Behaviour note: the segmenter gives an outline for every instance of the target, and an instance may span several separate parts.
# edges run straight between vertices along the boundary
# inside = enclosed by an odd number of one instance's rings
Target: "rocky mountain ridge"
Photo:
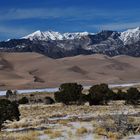
[[[63,33],[63,34],[58,32],[50,31],[45,32],[37,31],[20,39],[13,39],[6,41],[4,41],[0,42],[0,48],[1,52],[35,52],[40,53],[52,58],[61,58],[70,56],[74,56],[82,54],[86,55],[91,54],[104,54],[109,56],[126,55],[137,57],[140,57],[140,27],[136,27],[138,28],[128,30],[123,32],[105,30],[98,33],[90,33],[86,32],[72,33]]]

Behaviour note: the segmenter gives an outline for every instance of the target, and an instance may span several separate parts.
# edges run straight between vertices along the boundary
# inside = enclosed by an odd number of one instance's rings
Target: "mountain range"
[[[71,33],[61,33],[52,31],[40,32],[42,31],[37,31],[33,33],[19,39],[8,39],[10,40],[0,42],[0,51],[3,52],[36,52],[47,56],[53,58],[61,58],[71,56],[81,55],[98,54],[102,54],[110,56],[125,55],[133,56],[136,57],[140,57],[140,27],[138,27],[134,29],[129,29],[123,32],[112,31],[108,30],[104,30],[100,32],[96,33],[83,32]]]

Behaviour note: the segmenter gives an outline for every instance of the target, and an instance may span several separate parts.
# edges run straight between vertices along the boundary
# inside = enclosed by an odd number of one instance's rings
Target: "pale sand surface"
[[[73,57],[68,57],[60,59],[52,59],[37,53],[0,53],[0,89],[29,89],[39,88],[58,87],[61,83],[70,82],[77,82],[84,85],[92,85],[98,83],[113,83],[118,84],[127,83],[140,82],[140,58],[136,58],[128,56],[119,56],[111,58],[103,55],[89,55],[85,56],[81,55]]]

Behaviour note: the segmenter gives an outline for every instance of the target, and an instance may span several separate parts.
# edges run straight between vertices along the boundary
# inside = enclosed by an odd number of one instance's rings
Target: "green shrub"
[[[89,104],[92,105],[100,105],[107,104],[109,100],[113,99],[114,94],[112,90],[110,89],[109,88],[107,84],[99,84],[101,85],[96,85],[92,86],[89,90]]]
[[[65,104],[68,104],[77,102],[79,100],[82,93],[83,88],[82,85],[80,85],[76,83],[64,83],[66,84],[62,84],[59,89],[59,91],[55,93],[55,99],[57,102],[61,102]]]
[[[126,97],[126,104],[138,104],[140,99],[140,93],[137,88],[130,88],[127,90]]]
[[[7,90],[6,93],[6,98],[8,98],[13,95],[13,94],[12,90]]]
[[[127,95],[125,91],[124,93],[120,88],[117,93],[114,93],[113,100],[125,100]]]
[[[45,97],[45,104],[54,104],[56,102],[50,97]]]
[[[7,120],[14,121],[12,120],[17,120],[18,121],[19,120],[20,112],[19,111],[17,102],[13,101],[15,102],[12,102],[6,99],[0,99],[0,131],[2,127],[2,124]]]
[[[20,104],[28,104],[29,103],[29,99],[27,97],[23,97],[17,102]]]
[[[89,101],[89,95],[83,94],[81,94],[80,99],[78,101],[79,105],[85,104],[84,103]]]

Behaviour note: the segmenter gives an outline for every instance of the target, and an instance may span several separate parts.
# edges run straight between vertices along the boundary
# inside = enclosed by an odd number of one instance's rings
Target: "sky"
[[[125,30],[129,28],[134,28],[140,25],[140,0],[0,0],[0,40],[6,40],[10,38],[20,38],[37,30],[45,31],[50,30],[62,32],[81,32],[85,31],[92,32],[98,32],[102,30],[110,30],[121,31]]]

